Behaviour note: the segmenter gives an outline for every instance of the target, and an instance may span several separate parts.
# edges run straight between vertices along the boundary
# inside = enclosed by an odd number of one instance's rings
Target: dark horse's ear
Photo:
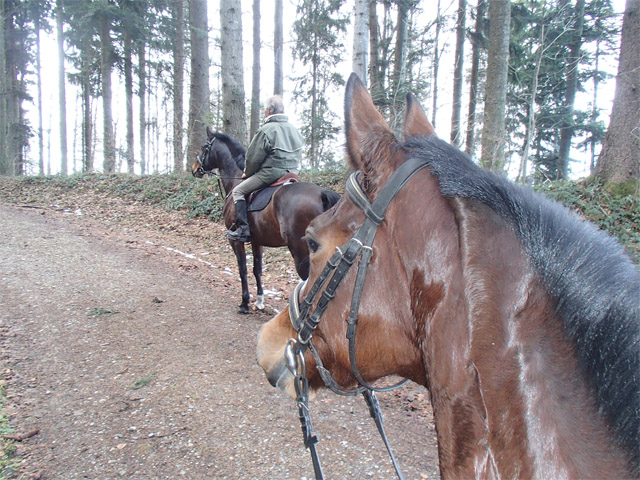
[[[211,129],[210,126],[207,126],[206,129],[207,136],[208,140],[211,140],[212,137],[213,139],[214,133]]]
[[[369,163],[365,157],[369,151],[371,139],[379,139],[385,132],[392,133],[386,122],[375,106],[365,86],[356,74],[352,73],[347,84],[345,96],[345,124],[346,142],[350,165],[354,170],[363,170],[364,163]]]
[[[429,136],[435,133],[435,129],[434,128],[427,118],[425,113],[415,96],[411,93],[407,93],[406,100],[406,107],[403,128],[403,135],[405,139],[411,136]]]

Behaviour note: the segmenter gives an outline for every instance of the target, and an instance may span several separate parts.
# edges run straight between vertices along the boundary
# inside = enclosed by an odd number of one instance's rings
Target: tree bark
[[[173,68],[174,75],[173,96],[173,170],[179,172],[184,170],[183,143],[183,125],[184,93],[184,62],[185,50],[184,46],[185,38],[184,24],[185,20],[184,5],[184,0],[174,0],[173,13],[175,25],[175,41],[173,45],[173,55],[174,59]]]
[[[8,82],[6,41],[5,18],[9,16],[6,13],[6,4],[5,0],[0,0],[0,175],[8,173],[7,159],[9,158],[9,144],[8,140],[9,128],[8,91]]]
[[[569,60],[566,66],[566,84],[564,112],[560,134],[557,174],[559,179],[567,179],[569,171],[569,159],[570,151],[574,130],[574,106],[576,94],[578,86],[578,72],[584,20],[585,6],[585,0],[577,0],[572,20],[571,33],[570,51]]]
[[[640,48],[640,0],[627,0],[623,21],[619,62],[614,101],[610,120],[601,154],[595,169],[595,177],[604,182],[618,184],[640,179]]]
[[[393,101],[390,103],[393,110],[391,113],[391,127],[400,126],[406,93],[406,67],[409,5],[407,0],[400,0],[397,5],[396,41],[394,51],[393,90]]]
[[[505,156],[504,148],[505,142],[505,107],[506,103],[510,24],[510,11],[511,3],[507,0],[492,0],[489,4],[489,18],[490,24],[487,66],[486,93],[483,121],[481,166],[497,171],[503,171]]]
[[[41,60],[40,24],[39,16],[36,12],[35,20],[36,46],[36,62],[37,84],[38,120],[38,160],[39,174],[44,176],[44,156],[43,133],[43,119],[42,96],[42,83]]]
[[[112,99],[111,68],[112,70],[112,48],[110,36],[110,24],[109,19],[106,14],[102,14],[100,20],[100,42],[101,64],[102,87],[103,107],[103,169],[104,173],[111,173],[115,172],[115,142],[113,130]]]
[[[60,144],[60,162],[62,175],[67,175],[68,171],[67,132],[66,105],[66,89],[65,66],[64,37],[63,21],[64,5],[63,0],[57,0],[56,17],[57,42],[58,54],[58,90],[59,112]]]
[[[370,57],[369,78],[370,90],[373,102],[379,108],[382,106],[384,95],[382,91],[382,85],[380,75],[379,39],[379,29],[377,13],[377,0],[369,0],[369,47]]]
[[[456,34],[456,41],[454,73],[452,109],[451,130],[450,137],[451,143],[457,147],[461,146],[462,136],[460,127],[462,102],[463,72],[466,12],[466,0],[459,0],[457,13]]]
[[[437,0],[436,21],[436,29],[434,41],[434,50],[433,73],[433,96],[432,119],[432,125],[436,127],[438,87],[438,78],[440,55],[439,48],[439,39],[442,21],[441,16],[441,4],[440,0]]]
[[[481,52],[484,47],[484,27],[483,29],[485,9],[486,5],[485,0],[478,0],[476,8],[476,16],[474,29],[474,33],[471,37],[472,47],[472,62],[469,87],[470,93],[469,104],[467,118],[467,131],[465,147],[465,152],[470,156],[474,156],[475,152],[476,137],[475,133],[476,113],[478,93],[480,60]]]
[[[134,138],[133,115],[133,91],[132,45],[131,36],[127,31],[123,32],[124,54],[125,98],[126,96],[126,140],[127,148],[126,152],[127,172],[134,173]]]
[[[250,133],[249,137],[253,138],[259,127],[260,123],[260,63],[260,49],[261,45],[260,26],[260,0],[253,0],[253,56],[252,79],[251,109],[250,116]]]
[[[206,0],[190,0],[189,16],[190,20],[191,50],[191,75],[190,98],[188,129],[188,152],[187,157],[189,162],[195,159],[200,152],[202,146],[207,140],[206,132],[207,120],[210,111],[209,100],[209,66],[208,43],[207,6]],[[227,23],[226,18],[221,24]]]
[[[82,130],[83,134],[83,172],[91,172],[94,170],[93,149],[93,120],[91,108],[91,85],[89,67],[90,46],[90,42],[88,38],[84,38],[81,53],[81,74],[83,114]]]
[[[146,101],[146,83],[147,79],[146,70],[146,47],[144,41],[139,45],[138,52],[138,68],[139,98],[140,110],[139,112],[140,160],[141,175],[145,175],[148,171],[146,158],[147,140]]]
[[[274,94],[277,95],[283,96],[283,4],[283,0],[275,0],[274,36]]]
[[[221,32],[221,63],[223,106],[223,131],[231,136],[241,143],[246,145],[248,140],[245,115],[242,34],[241,11],[241,0],[226,0],[220,4]]]
[[[358,75],[365,85],[367,84],[369,33],[369,0],[355,0],[353,16],[354,33],[353,46],[352,71]]]

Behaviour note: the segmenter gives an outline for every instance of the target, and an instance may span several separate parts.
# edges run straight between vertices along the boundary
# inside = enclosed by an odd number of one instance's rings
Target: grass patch
[[[160,175],[102,174],[91,173],[66,176],[45,176],[19,177],[10,181],[27,186],[37,186],[39,190],[83,192],[93,190],[109,195],[123,198],[128,201],[166,209],[184,212],[187,217],[203,217],[215,221],[221,220],[224,197],[214,177],[196,179],[186,172]],[[624,245],[635,262],[640,264],[640,201],[637,182],[631,182],[615,188],[600,185],[591,181],[569,182],[548,182],[535,188],[562,203],[613,235]],[[329,188],[339,193],[343,193],[348,170],[344,165],[336,168],[301,172],[301,181],[311,181],[325,188]],[[15,197],[19,197],[20,189],[12,189]]]
[[[142,388],[148,385],[153,379],[157,373],[155,370],[154,372],[152,372],[148,375],[144,377],[140,378],[133,382],[131,386],[132,390],[137,390]]]
[[[120,312],[99,307],[95,308],[94,308],[89,311],[88,315],[92,317],[98,317],[104,315],[113,315],[118,313]]]
[[[636,195],[612,191],[596,183],[589,182],[558,181],[543,184],[535,189],[562,203],[569,208],[577,212],[600,228],[615,236],[626,248],[630,256],[636,263],[640,265],[640,198]]]
[[[20,468],[22,464],[22,460],[16,457],[17,450],[14,441],[4,437],[15,433],[13,428],[11,428],[9,420],[4,414],[4,407],[6,400],[6,382],[0,379],[0,479],[16,478],[20,478]]]

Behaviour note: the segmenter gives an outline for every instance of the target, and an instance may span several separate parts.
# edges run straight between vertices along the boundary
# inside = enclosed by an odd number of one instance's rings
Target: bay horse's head
[[[258,337],[257,357],[270,382],[294,397],[307,384],[300,381],[305,370],[310,389],[326,386],[337,392],[359,386],[367,387],[376,380],[395,373],[429,388],[438,436],[440,471],[447,478],[638,478],[640,457],[638,446],[640,382],[640,274],[615,240],[553,202],[480,168],[453,147],[432,136],[434,131],[414,97],[408,96],[403,130],[405,142],[398,142],[358,78],[351,75],[345,96],[345,127],[348,162],[357,172],[347,181],[347,192],[333,208],[312,220],[306,231],[311,263],[309,278],[291,294],[290,307],[264,325]]]
[[[416,281],[410,268],[398,254],[396,248],[400,242],[410,250],[424,248],[424,238],[412,238],[411,229],[398,230],[392,221],[384,219],[377,229],[366,276],[360,299],[355,347],[358,373],[354,373],[346,340],[347,324],[358,267],[349,269],[313,333],[312,346],[317,352],[319,359],[342,389],[356,385],[357,374],[368,383],[393,373],[423,383],[425,378],[420,345],[412,339],[424,335],[429,325],[415,323],[411,320],[412,298],[399,292],[407,292]],[[308,282],[294,295],[307,296],[335,253],[348,244],[365,221],[366,216],[356,200],[359,195],[373,201],[397,167],[405,162],[407,154],[399,145],[393,133],[374,105],[368,92],[357,76],[352,75],[347,86],[345,104],[347,150],[349,165],[360,173],[349,181],[356,194],[343,196],[338,204],[312,221],[306,231],[306,240],[309,246],[311,267]],[[293,378],[286,366],[284,356],[287,340],[299,337],[292,324],[290,309],[283,311],[262,327],[257,349],[258,361],[265,371],[270,382],[294,396]],[[398,212],[411,213],[415,221],[440,222],[443,216],[438,211],[443,201],[434,182],[430,184],[434,190],[429,202],[416,204],[412,199],[417,184],[409,178],[385,212],[385,218],[392,219]],[[448,252],[444,248],[433,265],[434,277],[417,279],[421,290],[419,297],[425,323],[444,295],[441,278],[445,269]],[[414,96],[409,95],[403,131],[406,136],[431,135],[435,132]],[[312,390],[324,386],[316,368],[316,359],[307,351],[306,360],[309,383]],[[390,278],[394,279],[393,288],[380,289]],[[315,297],[313,309],[319,301]]]

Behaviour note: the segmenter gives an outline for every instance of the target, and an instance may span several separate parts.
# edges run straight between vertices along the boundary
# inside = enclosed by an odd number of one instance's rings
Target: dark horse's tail
[[[337,193],[332,190],[327,189],[323,189],[321,196],[323,205],[323,211],[326,211],[336,204],[340,200],[341,196]]]

